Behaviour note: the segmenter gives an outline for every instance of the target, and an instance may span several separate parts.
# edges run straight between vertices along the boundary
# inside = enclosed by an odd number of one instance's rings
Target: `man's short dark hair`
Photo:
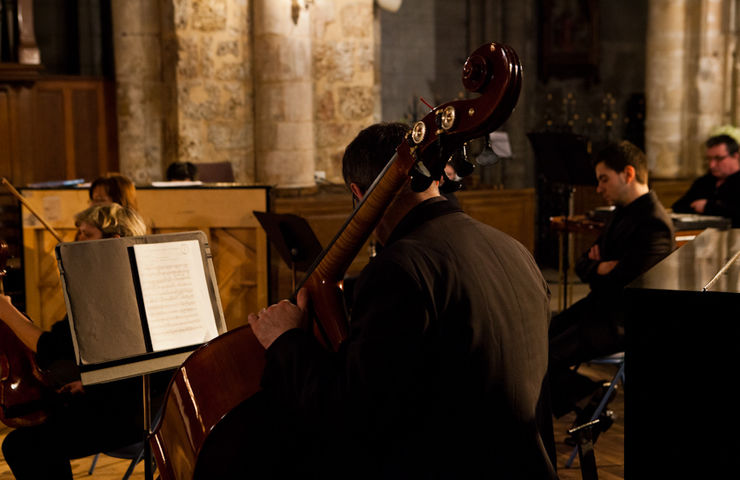
[[[729,155],[733,155],[739,151],[738,143],[732,136],[724,134],[720,135],[716,135],[709,138],[705,143],[706,148],[711,148],[718,145],[725,144]]]
[[[342,171],[345,183],[349,189],[350,183],[355,183],[363,192],[367,190],[395,153],[398,146],[404,139],[409,127],[402,123],[379,123],[370,126],[361,131],[345,150],[342,163]]]
[[[174,162],[169,165],[166,172],[166,177],[167,181],[187,180],[194,181],[197,175],[197,166],[191,162]]]
[[[605,166],[617,172],[623,172],[627,166],[632,166],[635,170],[637,182],[642,184],[646,184],[648,179],[648,172],[646,155],[643,151],[629,141],[624,140],[618,143],[609,143],[596,153],[594,160],[594,165],[604,162]]]

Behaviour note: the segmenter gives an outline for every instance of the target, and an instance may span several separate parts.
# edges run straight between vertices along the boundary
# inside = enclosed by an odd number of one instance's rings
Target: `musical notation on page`
[[[193,240],[165,243],[139,244],[133,246],[145,315],[153,350],[159,351],[207,342],[218,335],[212,304],[209,296],[201,253],[198,241]]]

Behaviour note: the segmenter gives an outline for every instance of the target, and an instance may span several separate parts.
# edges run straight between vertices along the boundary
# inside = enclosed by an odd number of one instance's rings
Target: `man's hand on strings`
[[[84,393],[84,388],[81,381],[78,380],[73,382],[67,383],[57,390],[57,393],[63,394],[67,394],[72,395]]]
[[[265,309],[256,314],[252,313],[248,315],[248,322],[258,340],[262,345],[266,349],[281,335],[287,331],[296,328],[301,328],[306,323],[307,315],[307,307],[309,299],[308,291],[302,287],[298,292],[295,305],[286,299]]]

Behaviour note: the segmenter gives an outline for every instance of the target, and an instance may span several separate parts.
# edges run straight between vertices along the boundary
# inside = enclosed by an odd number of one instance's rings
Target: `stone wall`
[[[655,175],[666,178],[695,175],[702,170],[701,143],[711,127],[738,121],[740,67],[735,63],[737,0],[655,0],[597,1],[600,14],[599,72],[595,78],[549,78],[546,83],[538,77],[538,2],[509,0],[494,5],[484,0],[405,0],[397,13],[378,10],[373,0],[112,0],[118,105],[120,169],[139,183],[161,179],[167,164],[176,159],[197,162],[231,161],[238,181],[293,187],[313,186],[316,170],[330,183],[341,183],[341,157],[344,147],[360,129],[376,121],[413,120],[426,112],[418,96],[432,103],[447,101],[461,91],[457,71],[470,50],[486,40],[506,42],[518,51],[524,67],[524,84],[518,107],[502,130],[509,132],[515,157],[498,167],[500,182],[508,187],[532,187],[535,177],[533,155],[525,134],[557,124],[596,139],[628,137],[642,146],[642,106],[647,103],[647,138],[644,143]]]
[[[323,173],[327,182],[343,183],[341,172],[341,159],[345,147],[361,129],[379,120],[379,88],[377,76],[375,21],[373,0],[324,0],[315,2],[311,8],[312,22],[312,55],[315,110],[315,170]]]
[[[114,0],[113,8],[117,80],[121,170],[140,184],[161,179],[168,163],[177,160],[197,163],[230,161],[238,182],[255,182],[287,187],[313,186],[315,169],[320,171],[329,182],[341,183],[341,156],[344,148],[359,130],[379,119],[376,21],[372,0],[316,0],[311,2],[284,0]]]
[[[649,0],[646,89],[647,103],[646,134],[648,159],[658,178],[692,178],[706,171],[703,142],[721,125],[738,123],[738,86],[740,82],[740,65],[736,62],[738,13],[738,2],[734,0]]]
[[[248,9],[248,0],[173,0],[174,25],[177,44],[176,84],[177,88],[177,155],[179,160],[199,163],[228,161],[232,163],[237,182],[255,182],[253,95]]]
[[[117,98],[119,161],[121,172],[130,177],[138,184],[144,184],[161,178],[163,149],[163,112],[169,107],[163,103],[165,86],[162,79],[160,5],[156,0],[113,0],[112,6]]]

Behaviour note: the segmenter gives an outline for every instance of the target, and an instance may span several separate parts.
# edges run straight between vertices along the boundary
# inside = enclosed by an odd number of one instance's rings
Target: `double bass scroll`
[[[453,101],[436,107],[416,124],[335,237],[321,254],[298,287],[309,289],[321,332],[319,340],[331,349],[337,349],[347,336],[347,321],[338,305],[338,285],[350,264],[400,190],[411,180],[413,186],[440,179],[447,159],[468,140],[488,134],[500,126],[510,115],[518,99],[521,86],[521,66],[514,50],[506,45],[490,43],[480,47],[467,59],[463,71],[463,85],[471,92],[480,94],[474,99]],[[159,423],[149,438],[162,480],[204,478],[216,478],[227,461],[250,467],[269,463],[268,455],[281,448],[271,444],[267,438],[258,438],[234,457],[211,456],[212,452],[228,451],[240,437],[274,433],[274,429],[261,429],[266,417],[264,409],[245,413],[245,407],[264,407],[269,394],[261,389],[260,382],[264,365],[264,351],[249,327],[241,327],[212,340],[188,358],[173,377]],[[253,424],[242,424],[237,437],[229,421],[233,417],[253,420]],[[238,470],[246,478],[247,470]],[[219,411],[211,411],[216,403]],[[262,450],[250,448],[254,444]]]

